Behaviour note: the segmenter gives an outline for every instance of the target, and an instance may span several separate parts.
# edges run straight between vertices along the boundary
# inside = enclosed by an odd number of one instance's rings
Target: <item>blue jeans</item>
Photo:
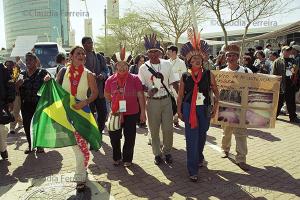
[[[209,128],[210,122],[210,118],[208,118],[206,113],[207,111],[207,106],[205,105],[197,106],[196,109],[197,113],[198,125],[196,128],[192,129],[189,122],[190,108],[190,104],[185,102],[183,104],[183,116],[185,124],[186,145],[187,155],[187,165],[188,171],[190,176],[196,175],[198,174],[199,164],[200,163],[204,160],[203,151],[206,140],[207,132]]]

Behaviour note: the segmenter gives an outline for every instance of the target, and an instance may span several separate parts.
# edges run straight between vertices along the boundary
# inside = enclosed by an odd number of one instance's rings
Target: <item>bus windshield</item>
[[[56,63],[55,61],[56,57],[59,54],[57,45],[53,44],[54,45],[35,45],[34,50],[35,48],[35,53],[39,59],[41,63],[43,69],[44,68],[50,68],[55,67]]]

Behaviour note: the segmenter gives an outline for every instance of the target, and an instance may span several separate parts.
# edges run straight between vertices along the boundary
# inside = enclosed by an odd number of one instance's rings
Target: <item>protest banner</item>
[[[225,125],[233,127],[248,128],[275,128],[276,115],[278,103],[281,77],[273,75],[231,72],[212,71],[215,76],[220,95],[219,107],[215,117],[211,120],[213,124]]]

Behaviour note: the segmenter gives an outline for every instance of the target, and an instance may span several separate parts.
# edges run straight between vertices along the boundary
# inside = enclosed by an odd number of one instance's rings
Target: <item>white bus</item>
[[[41,65],[42,69],[43,68],[50,72],[53,76],[55,74],[56,70],[56,56],[60,53],[64,53],[66,56],[66,52],[59,44],[52,42],[38,42],[40,43],[35,43],[34,47],[34,51],[38,58],[39,58]]]

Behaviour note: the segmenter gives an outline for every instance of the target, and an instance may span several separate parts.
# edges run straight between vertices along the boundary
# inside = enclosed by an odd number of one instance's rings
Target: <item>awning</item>
[[[285,27],[278,29],[278,30],[267,33],[257,36],[249,38],[245,40],[245,43],[251,42],[257,40],[272,39],[276,39],[278,37],[283,36],[297,32],[300,32],[300,21],[298,21],[296,22],[291,24]],[[240,41],[233,42],[236,43],[242,43],[242,40],[238,40]]]

